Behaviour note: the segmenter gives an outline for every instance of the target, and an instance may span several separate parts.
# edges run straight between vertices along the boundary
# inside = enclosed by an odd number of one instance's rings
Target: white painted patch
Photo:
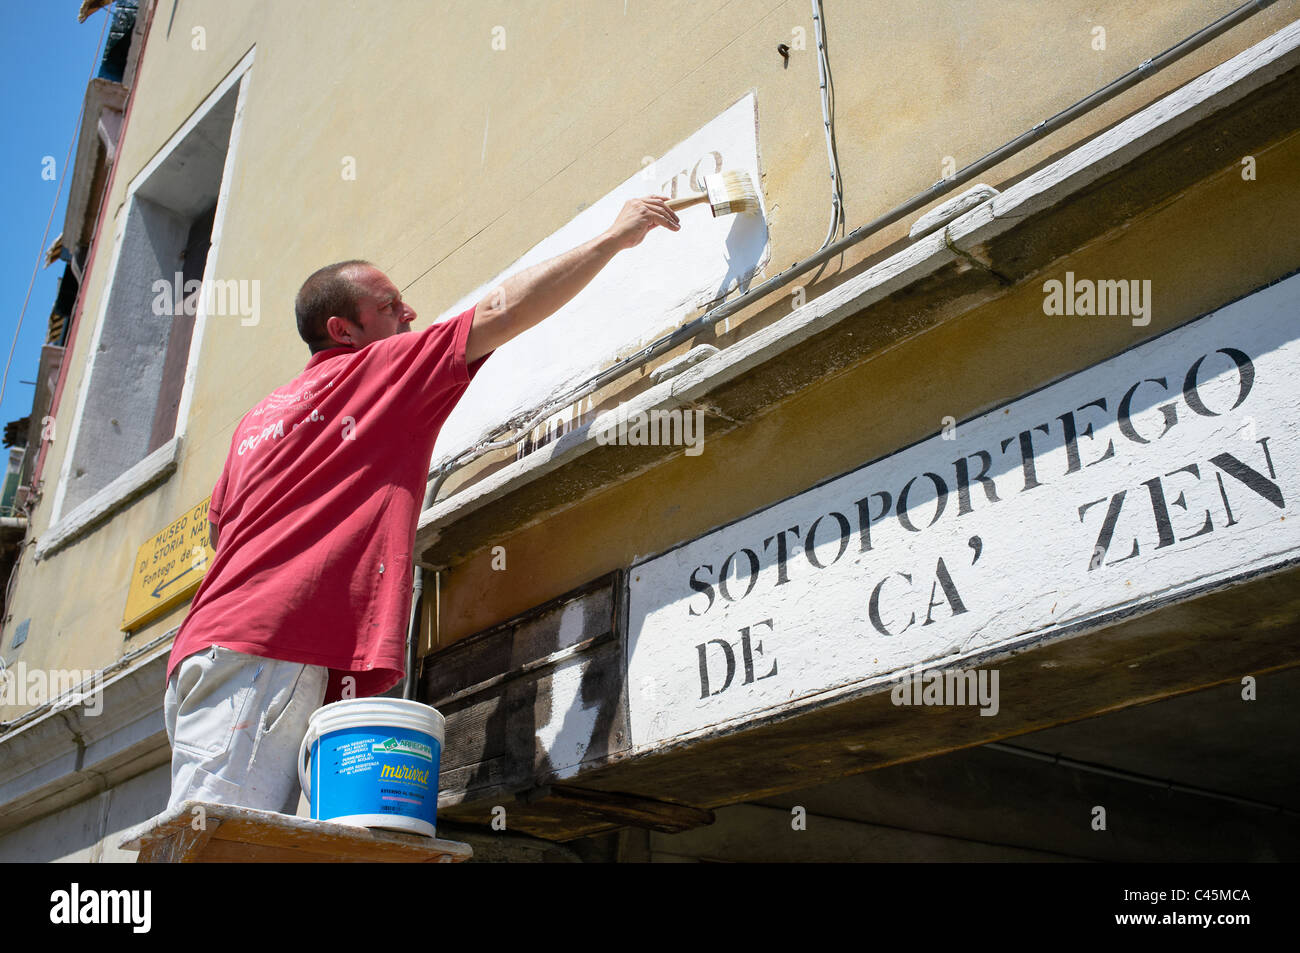
[[[640,245],[620,253],[565,307],[494,352],[444,425],[434,450],[433,466],[471,446],[506,420],[544,405],[549,397],[576,385],[684,323],[701,306],[737,286],[743,287],[767,261],[769,250],[765,217],[754,213],[713,218],[705,205],[680,211],[681,231],[653,228]],[[626,200],[653,194],[681,197],[703,192],[702,176],[722,169],[748,172],[762,199],[757,152],[756,103],[751,93],[651,165],[641,169],[528,252],[512,266],[458,301],[443,317],[459,314],[484,298],[508,276],[583,244],[610,228]]]
[[[886,685],[914,664],[950,663],[1105,624],[1112,618],[1300,559],[1300,375],[1300,274],[956,427],[956,440],[937,435],[638,564],[630,574],[628,687],[633,750],[704,734],[798,700]],[[1026,322],[1114,321],[1122,319],[1026,315]],[[991,501],[980,481],[983,451],[998,501]],[[778,533],[793,527],[784,564],[778,558]],[[969,464],[965,495],[959,487],[958,460]],[[807,534],[820,517],[810,558]],[[858,500],[869,508],[867,536]],[[751,578],[749,550],[760,567]],[[1120,415],[1127,394],[1131,413]]]
[[[552,671],[550,686],[551,698],[551,710],[549,720],[537,729],[536,736],[538,747],[549,759],[551,768],[559,778],[573,775],[585,756],[600,713],[599,705],[594,701],[584,701],[582,696],[583,660],[580,656],[559,661]]]
[[[539,750],[545,753],[557,777],[567,777],[575,773],[587,754],[599,713],[599,706],[583,699],[582,690],[584,656],[574,656],[555,663],[549,687],[550,709],[546,721],[537,728],[536,737]],[[564,606],[556,627],[555,651],[559,652],[581,643],[588,630],[583,621],[587,602],[576,599]],[[512,668],[528,660],[516,658],[511,661]]]

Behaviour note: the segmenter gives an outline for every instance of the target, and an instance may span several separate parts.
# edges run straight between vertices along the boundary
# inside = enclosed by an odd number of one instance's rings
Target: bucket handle
[[[314,720],[309,723],[308,729],[301,743],[297,761],[299,783],[309,803],[311,799],[310,775],[307,770],[306,759],[311,747],[318,738],[317,725]]]

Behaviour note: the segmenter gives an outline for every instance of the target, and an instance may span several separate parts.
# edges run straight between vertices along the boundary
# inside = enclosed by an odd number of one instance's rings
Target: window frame
[[[97,302],[96,319],[79,383],[75,409],[68,429],[68,444],[61,463],[51,510],[50,524],[36,548],[35,559],[42,559],[96,528],[101,522],[142,495],[165,483],[176,470],[189,429],[189,415],[207,322],[203,294],[199,297],[172,438],[65,513],[65,504],[100,346],[114,289],[121,272],[121,257],[128,224],[137,213],[137,193],[172,155],[195,128],[237,84],[238,88],[218,194],[203,282],[211,281],[220,260],[224,226],[256,47],[250,49],[130,182],[114,230],[107,280]]]

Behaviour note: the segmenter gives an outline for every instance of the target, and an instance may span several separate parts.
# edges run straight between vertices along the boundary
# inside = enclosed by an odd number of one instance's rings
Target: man
[[[628,200],[606,233],[564,254],[512,276],[471,310],[411,334],[415,313],[381,270],[359,259],[330,265],[309,276],[294,301],[299,331],[313,353],[302,375],[264,399],[241,419],[208,507],[214,556],[174,642],[168,666],[164,716],[173,752],[170,809],[191,798],[295,814],[299,795],[296,760],[310,716],[324,702],[383,693],[404,676],[405,640],[412,596],[412,550],[434,442],[444,421],[490,353],[570,301],[619,251],[637,246],[652,227],[681,228],[664,196]]]

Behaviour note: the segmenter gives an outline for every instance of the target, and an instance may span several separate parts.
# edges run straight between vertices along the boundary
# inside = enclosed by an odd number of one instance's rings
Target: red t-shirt
[[[212,493],[208,519],[219,528],[218,548],[173,644],[167,675],[188,655],[215,645],[254,655],[331,668],[327,702],[338,699],[344,674],[355,677],[355,698],[385,692],[404,676],[406,635],[413,592],[413,545],[434,443],[441,426],[487,357],[466,366],[466,345],[475,309],[470,310],[420,331],[397,334],[359,349],[345,346],[314,353],[300,377],[272,393],[247,413],[236,428],[226,463]]]

